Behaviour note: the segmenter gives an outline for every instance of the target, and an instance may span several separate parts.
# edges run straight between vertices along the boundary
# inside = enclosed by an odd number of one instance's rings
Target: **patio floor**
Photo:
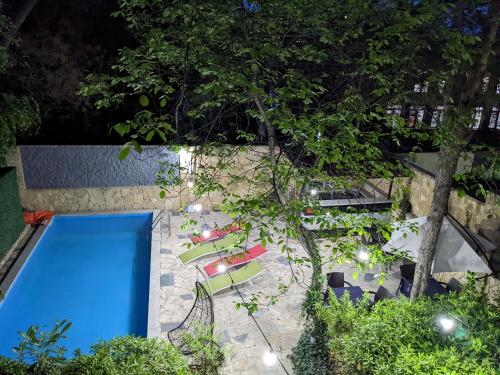
[[[196,280],[203,281],[203,276],[196,270],[196,265],[202,266],[216,259],[216,255],[185,265],[177,256],[187,249],[181,245],[190,241],[190,234],[203,223],[199,214],[190,214],[192,218],[200,221],[196,228],[180,229],[184,219],[179,213],[171,213],[170,232],[166,220],[162,218],[161,255],[161,287],[160,310],[161,337],[168,340],[167,333],[181,322],[189,312],[194,301],[195,296],[192,290]],[[214,295],[215,333],[226,351],[226,364],[221,374],[285,374],[279,364],[268,367],[264,365],[262,357],[269,348],[253,321],[244,308],[236,311],[235,303],[241,301],[236,291],[230,290]],[[296,344],[302,329],[300,314],[301,306],[310,277],[310,272],[304,267],[293,265],[291,269],[304,280],[305,285],[292,284],[285,297],[280,297],[277,303],[268,309],[264,308],[254,314],[259,324],[287,369],[289,373],[293,373],[291,364],[288,357],[292,349]],[[280,281],[287,283],[291,279],[292,272],[286,255],[282,254],[278,246],[273,244],[268,245],[268,252],[258,259],[265,271],[252,280],[252,284],[246,283],[238,287],[245,298],[259,292],[263,295],[276,294]],[[374,291],[380,286],[372,274],[361,274],[355,282],[351,277],[353,270],[350,264],[335,265],[335,271],[342,271],[346,273],[346,280],[366,290]],[[231,223],[229,217],[219,212],[204,212],[203,216],[210,227],[221,226]],[[399,274],[391,274],[384,284],[390,291],[395,291],[399,281]],[[288,245],[296,250],[296,256],[306,256],[299,242],[291,240]],[[247,245],[250,247],[256,244],[257,234],[253,232]],[[329,272],[326,266],[324,271]]]

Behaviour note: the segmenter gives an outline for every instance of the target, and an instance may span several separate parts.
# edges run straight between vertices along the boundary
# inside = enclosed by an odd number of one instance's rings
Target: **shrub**
[[[217,374],[217,369],[223,362],[224,357],[219,347],[213,341],[211,330],[206,329],[197,331],[194,335],[187,335],[185,339],[193,350],[193,354],[189,359],[181,354],[179,350],[164,340],[140,338],[130,336],[120,337],[106,342],[102,341],[92,346],[89,354],[83,354],[77,350],[73,358],[69,359],[64,358],[65,349],[57,344],[71,325],[64,320],[48,332],[40,331],[38,326],[31,326],[27,332],[21,334],[21,343],[15,350],[18,354],[18,358],[13,360],[0,356],[0,375],[7,375],[170,375],[185,375],[189,374],[202,375],[212,375]]]
[[[371,309],[364,302],[355,306],[345,297],[340,302],[333,298],[330,307],[318,306],[318,314],[327,326],[327,345],[330,360],[333,361],[332,372],[342,374],[386,374],[390,375],[423,374],[495,374],[495,365],[499,363],[499,356],[497,348],[500,335],[500,316],[498,308],[490,302],[482,291],[477,291],[474,285],[469,285],[459,294],[453,293],[434,299],[424,297],[412,302],[405,298],[380,301]],[[449,333],[442,332],[437,322],[439,315],[447,315],[456,321],[456,329]]]
[[[64,375],[116,375],[123,374],[146,375],[191,374],[186,359],[171,344],[159,339],[150,339],[130,337],[120,337],[107,342],[102,342],[97,344],[92,347],[90,355],[78,355],[68,363],[63,372]]]

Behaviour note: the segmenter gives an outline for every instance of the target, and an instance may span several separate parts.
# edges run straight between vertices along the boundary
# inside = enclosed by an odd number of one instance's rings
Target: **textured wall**
[[[160,188],[155,186],[107,187],[77,188],[43,189],[25,188],[24,179],[19,148],[15,148],[7,157],[8,165],[17,167],[18,171],[21,200],[23,207],[36,210],[53,210],[60,212],[105,211],[133,210],[142,209],[155,209],[176,210],[195,201],[203,204],[203,208],[210,209],[218,208],[223,198],[220,194],[210,194],[200,199],[196,199],[186,185],[176,187],[164,198],[160,198]],[[267,155],[267,148],[258,146],[247,151],[235,154],[234,167],[237,172],[251,177],[258,166],[262,164],[262,157]],[[248,193],[248,186],[233,183],[230,189],[234,194],[243,195]],[[216,161],[205,157],[202,164],[216,163]],[[181,176],[184,180],[186,184],[185,176]],[[102,146],[90,146],[98,148]]]
[[[154,185],[160,162],[179,163],[178,153],[170,152],[165,147],[145,146],[141,155],[132,151],[125,160],[120,161],[117,156],[122,146],[19,146],[22,162],[25,186],[29,189],[78,188],[103,187],[142,186],[150,186]]]
[[[16,170],[13,168],[0,169],[0,260],[4,254],[15,242],[25,226],[23,219],[22,210],[19,195],[18,180],[17,182]]]
[[[485,203],[481,202],[474,198],[467,195],[459,197],[456,190],[452,190],[448,204],[448,211],[463,225],[468,225],[472,230],[477,231],[480,226],[490,227],[493,229],[500,224],[500,206],[499,197],[492,193],[488,193]],[[412,206],[412,212],[417,216],[425,216],[429,213],[435,186],[434,179],[428,175],[414,169],[414,175],[411,181],[410,192],[410,199]]]

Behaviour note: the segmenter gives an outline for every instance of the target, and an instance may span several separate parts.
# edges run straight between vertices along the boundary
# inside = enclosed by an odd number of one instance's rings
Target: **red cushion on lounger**
[[[240,226],[232,225],[228,228],[221,228],[215,229],[210,231],[210,236],[207,238],[201,235],[192,237],[191,240],[194,244],[207,242],[211,240],[215,240],[224,237],[229,234],[241,230]]]
[[[247,250],[243,252],[222,258],[222,260],[217,260],[205,266],[204,269],[208,276],[210,277],[214,276],[219,273],[218,267],[220,264],[224,264],[226,269],[239,265],[245,264],[258,257],[259,257],[267,252],[267,249],[260,244],[258,244]]]

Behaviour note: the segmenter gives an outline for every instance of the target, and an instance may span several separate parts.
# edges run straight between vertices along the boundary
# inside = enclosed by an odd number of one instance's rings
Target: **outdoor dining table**
[[[363,295],[363,290],[358,286],[352,286],[348,287],[343,287],[331,288],[335,295],[336,295],[337,299],[341,299],[344,294],[348,291],[349,292],[350,300],[353,302],[357,302],[357,301],[362,299]]]
[[[438,294],[446,294],[447,292],[445,287],[439,283],[436,279],[432,278],[430,278],[428,284],[428,285],[425,291],[425,295],[430,296],[428,297]],[[407,297],[410,297],[410,293],[412,288],[412,282],[411,280],[403,279],[403,284],[401,288],[401,293]]]

